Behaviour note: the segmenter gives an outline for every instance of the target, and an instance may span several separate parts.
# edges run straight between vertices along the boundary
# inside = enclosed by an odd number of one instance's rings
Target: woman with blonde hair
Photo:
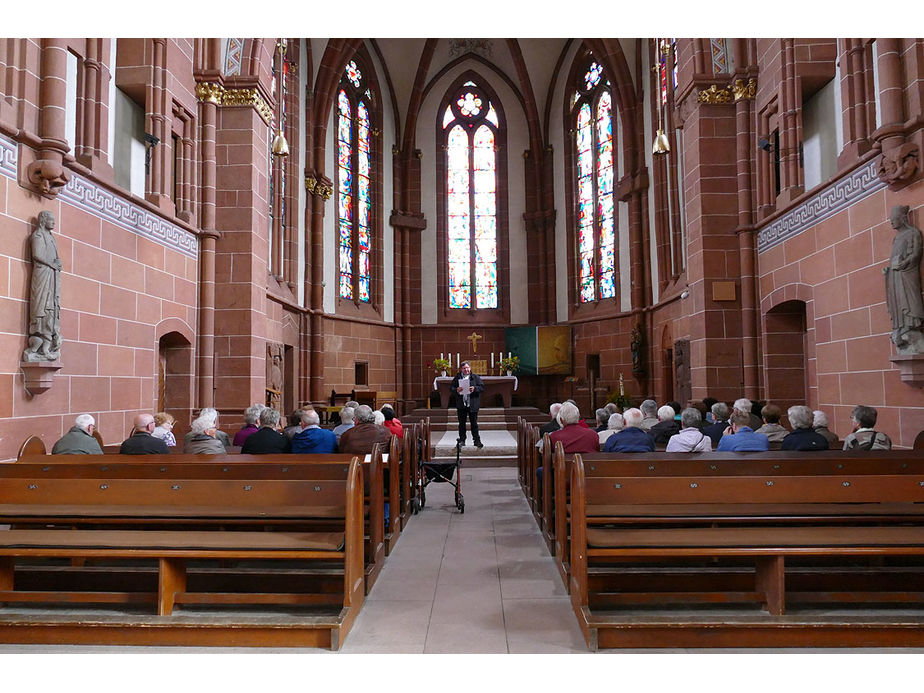
[[[170,447],[176,447],[176,440],[172,430],[175,424],[175,419],[171,414],[164,412],[159,412],[153,415],[156,426],[152,433],[153,437],[162,439]]]

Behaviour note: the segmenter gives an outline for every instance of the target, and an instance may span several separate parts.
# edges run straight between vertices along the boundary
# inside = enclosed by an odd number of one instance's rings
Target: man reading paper
[[[465,445],[466,437],[466,418],[470,423],[471,431],[474,444],[477,448],[483,448],[478,428],[477,416],[480,405],[480,397],[484,387],[481,377],[472,372],[469,362],[465,361],[461,364],[460,370],[453,379],[450,390],[455,393],[456,404],[459,426],[457,442],[461,445]]]

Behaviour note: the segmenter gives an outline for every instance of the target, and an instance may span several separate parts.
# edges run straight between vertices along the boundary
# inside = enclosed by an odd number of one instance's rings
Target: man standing
[[[480,376],[472,372],[469,362],[465,361],[461,365],[460,371],[453,379],[450,390],[456,393],[456,404],[459,427],[458,434],[458,443],[464,446],[466,438],[466,419],[469,419],[474,445],[478,448],[483,448],[478,428],[477,416],[480,405],[480,396],[484,386]]]
[[[152,433],[156,425],[153,415],[149,414],[138,414],[133,421],[134,429],[132,435],[121,444],[119,454],[133,454],[137,455],[148,454],[169,454],[169,449],[165,442],[161,439],[153,437]]]

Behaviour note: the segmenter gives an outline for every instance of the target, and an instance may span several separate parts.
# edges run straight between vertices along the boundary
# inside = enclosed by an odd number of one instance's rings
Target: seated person
[[[711,424],[715,423],[712,412],[712,406],[718,402],[717,398],[711,397],[705,397],[702,401],[704,408],[705,406],[706,413],[704,425]]]
[[[561,441],[565,453],[599,452],[599,437],[595,430],[580,426],[581,416],[578,407],[571,403],[565,402],[559,410],[558,417],[561,428],[550,434],[550,441],[553,451],[556,442]]]
[[[300,421],[300,432],[293,437],[291,443],[291,452],[303,454],[334,453],[338,452],[338,444],[337,437],[333,431],[321,428],[320,423],[320,418],[317,412],[313,410],[307,410],[302,413]]]
[[[763,425],[763,421],[759,415],[753,413],[754,406],[759,406],[747,398],[740,398],[734,402],[733,411],[737,411],[748,414],[749,420],[748,426],[753,431],[759,428]]]
[[[166,454],[170,452],[164,440],[152,437],[152,432],[156,426],[153,415],[145,413],[136,416],[133,423],[134,430],[131,436],[122,443],[119,452],[121,454],[137,455],[148,454]]]
[[[666,448],[666,452],[708,452],[712,451],[711,438],[701,430],[702,420],[702,414],[697,408],[689,407],[681,411],[681,431],[670,438]]]
[[[731,433],[723,435],[717,447],[717,451],[767,451],[769,447],[769,441],[766,435],[754,432],[750,427],[751,415],[749,411],[741,411],[736,407],[730,418]]]
[[[781,409],[775,404],[769,403],[761,408],[761,416],[764,423],[755,432],[763,434],[767,436],[769,442],[779,442],[789,435],[789,431],[779,423],[782,415]]]
[[[873,406],[857,405],[852,411],[851,417],[852,427],[852,432],[844,439],[843,450],[864,450],[891,449],[892,443],[887,434],[873,430],[879,414]]]
[[[202,414],[193,421],[190,426],[192,437],[184,440],[183,453],[192,454],[224,454],[226,450],[220,441],[216,439],[215,417],[208,413]]]
[[[260,429],[247,437],[241,450],[241,454],[274,454],[290,452],[291,441],[278,431],[280,418],[279,411],[264,406],[259,415]]]
[[[624,429],[625,423],[623,415],[619,412],[615,412],[608,417],[607,430],[598,432],[599,442],[601,448],[609,438],[611,435]]]
[[[652,399],[646,399],[641,403],[640,408],[643,414],[643,419],[640,428],[646,432],[650,432],[650,429],[659,422],[658,415],[657,417],[658,407],[656,401]]]
[[[257,403],[246,409],[244,413],[244,426],[234,435],[233,442],[233,446],[238,447],[242,446],[248,437],[259,430],[258,424],[260,412],[265,406]]]
[[[672,435],[676,435],[680,430],[680,424],[675,418],[677,410],[669,405],[665,405],[658,409],[658,415],[659,421],[656,425],[652,426],[649,432],[652,436],[656,445],[661,444],[666,445]]]
[[[812,429],[812,425],[814,416],[812,411],[809,407],[802,405],[795,405],[788,409],[787,416],[794,430],[783,439],[781,449],[788,450],[809,451],[830,449],[827,439]]]
[[[341,435],[339,443],[339,449],[341,453],[370,454],[375,443],[382,443],[386,455],[389,443],[392,434],[383,426],[375,423],[375,414],[369,405],[359,405],[355,412],[356,424]]]
[[[642,411],[637,408],[630,408],[623,413],[625,428],[621,431],[615,433],[608,438],[603,448],[604,452],[653,452],[655,445],[653,437],[648,433],[642,430],[640,426],[644,417]]]
[[[729,410],[728,405],[723,402],[717,402],[712,405],[711,410],[713,421],[710,425],[704,427],[703,432],[710,437],[713,449],[717,448],[719,442],[723,434],[729,426]]]
[[[383,415],[384,419],[383,425],[393,434],[397,436],[399,439],[403,439],[403,427],[399,419],[396,418],[394,410],[391,405],[386,404],[382,406],[381,411]]]
[[[55,443],[50,454],[91,454],[98,455],[103,454],[100,444],[94,436],[95,420],[91,414],[81,414],[76,417],[75,423],[66,434]]]
[[[829,445],[829,449],[841,449],[842,445],[836,433],[829,430],[829,424],[825,412],[816,409],[813,413],[813,430],[826,438]]]
[[[598,408],[595,413],[596,421],[595,432],[599,433],[607,430],[610,413],[604,408]]]
[[[374,419],[374,424],[384,427],[385,417],[383,413],[379,410],[375,410],[373,413]]]
[[[291,441],[295,435],[303,430],[302,423],[302,415],[306,409],[299,408],[289,415],[288,420],[289,425],[283,430],[283,434]]]
[[[232,441],[229,435],[219,428],[219,414],[216,408],[210,407],[204,407],[199,411],[198,416],[208,416],[212,417],[215,430],[215,438],[224,446],[226,453],[232,446]],[[184,437],[184,444],[194,436],[191,430]]]
[[[340,417],[341,423],[332,430],[339,442],[339,439],[344,432],[354,426],[355,410],[353,407],[343,407],[339,413]]]
[[[157,412],[154,416],[156,426],[152,434],[156,438],[164,440],[168,447],[176,447],[176,440],[172,431],[175,423],[175,418],[171,415],[165,412]]]
[[[553,432],[560,429],[560,425],[558,421],[558,414],[562,405],[563,404],[555,402],[550,405],[549,412],[551,420],[540,426],[536,446],[540,451],[542,448],[542,444],[545,432],[550,434]]]

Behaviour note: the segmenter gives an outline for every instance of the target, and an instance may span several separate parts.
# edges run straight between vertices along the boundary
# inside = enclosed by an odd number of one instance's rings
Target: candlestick
[[[508,352],[507,358],[510,359],[511,357],[511,352]]]
[[[492,351],[491,356],[491,367],[493,370],[494,366],[494,355]]]
[[[441,360],[443,360],[444,356],[443,352],[441,352],[440,357]]]
[[[461,353],[457,352],[457,368],[460,368],[461,366],[460,354]]]

